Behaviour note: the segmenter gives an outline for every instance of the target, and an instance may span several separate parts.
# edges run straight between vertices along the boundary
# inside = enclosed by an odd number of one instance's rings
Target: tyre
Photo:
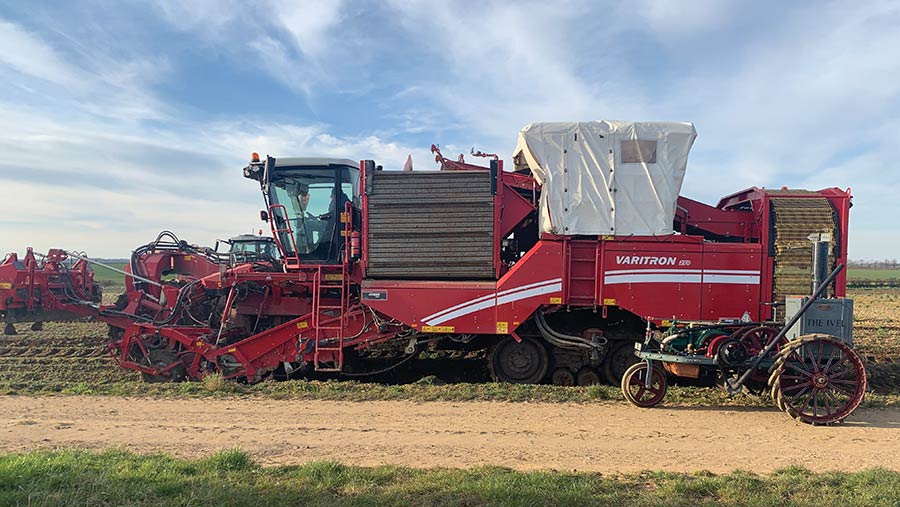
[[[646,379],[647,363],[643,361],[638,363],[631,365],[625,372],[622,378],[620,387],[625,398],[631,403],[636,406],[644,408],[652,407],[660,403],[663,399],[667,391],[667,382],[665,373],[658,368],[654,368],[649,383]]]
[[[859,356],[846,344],[839,339],[828,335],[814,334],[802,336],[781,348],[771,369],[769,389],[773,399],[778,407],[792,417],[804,423],[816,425],[829,425],[842,421],[855,411],[864,398],[867,382],[865,368]]]
[[[603,374],[609,384],[615,386],[620,385],[622,377],[628,368],[639,361],[638,357],[634,353],[634,341],[622,341],[612,346],[603,363]]]
[[[517,342],[510,336],[505,336],[492,348],[489,357],[489,367],[493,380],[498,382],[517,383],[524,384],[541,382],[547,374],[549,367],[549,355],[547,350],[541,342],[533,338],[524,337],[521,342]]]

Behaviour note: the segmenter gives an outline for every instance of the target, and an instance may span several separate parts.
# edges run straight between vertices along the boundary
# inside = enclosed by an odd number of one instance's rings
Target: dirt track
[[[237,447],[248,451],[262,464],[281,464],[330,459],[358,465],[396,464],[416,467],[498,465],[519,469],[549,469],[610,472],[624,472],[648,469],[730,471],[737,468],[762,472],[797,463],[814,470],[855,470],[879,465],[900,471],[900,410],[860,410],[845,426],[813,427],[797,423],[776,410],[742,409],[657,408],[645,411],[622,404],[585,405],[475,402],[457,403],[291,401],[266,400],[168,399],[97,397],[34,397],[0,396],[0,449],[8,451],[77,446],[94,449],[121,445],[138,452],[164,451],[185,457],[203,456],[220,449]]]

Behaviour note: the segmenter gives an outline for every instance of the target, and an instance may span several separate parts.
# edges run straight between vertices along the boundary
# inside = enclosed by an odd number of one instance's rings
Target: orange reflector
[[[258,153],[254,152],[252,152],[251,155],[251,162],[260,162],[260,156]]]

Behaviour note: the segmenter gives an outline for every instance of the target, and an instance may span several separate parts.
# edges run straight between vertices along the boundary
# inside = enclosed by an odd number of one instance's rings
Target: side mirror
[[[260,213],[260,220],[264,222],[268,222],[269,220],[269,215],[267,211],[265,210],[261,210]]]

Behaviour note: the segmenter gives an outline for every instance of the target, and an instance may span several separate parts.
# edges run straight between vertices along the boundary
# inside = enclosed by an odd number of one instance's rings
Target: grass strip
[[[21,454],[0,454],[0,505],[52,506],[56,505],[143,506],[213,505],[221,507],[245,505],[476,506],[564,505],[773,506],[895,506],[900,498],[900,473],[878,468],[852,473],[814,473],[802,468],[784,468],[766,476],[740,470],[728,474],[648,472],[624,475],[608,475],[554,471],[520,472],[498,467],[481,467],[469,469],[413,469],[393,466],[367,467],[348,466],[333,462],[318,462],[296,466],[259,467],[246,453],[236,450],[223,451],[202,460],[183,460],[164,455],[139,455],[120,450],[97,452],[69,450],[48,452],[40,451]]]
[[[0,395],[101,395],[139,397],[255,397],[271,399],[328,400],[353,401],[402,400],[421,402],[432,401],[566,402],[570,403],[625,402],[619,389],[609,386],[568,387],[547,385],[529,385],[494,383],[464,383],[437,385],[429,383],[429,376],[414,384],[392,385],[351,381],[271,381],[250,385],[223,380],[219,375],[210,375],[200,382],[166,383],[120,382],[98,383],[76,382],[0,382]],[[733,396],[718,388],[681,387],[670,387],[663,404],[667,406],[704,406],[769,407],[773,404],[767,395],[740,394]],[[861,406],[871,408],[900,407],[900,395],[894,394],[885,395],[869,393]]]

